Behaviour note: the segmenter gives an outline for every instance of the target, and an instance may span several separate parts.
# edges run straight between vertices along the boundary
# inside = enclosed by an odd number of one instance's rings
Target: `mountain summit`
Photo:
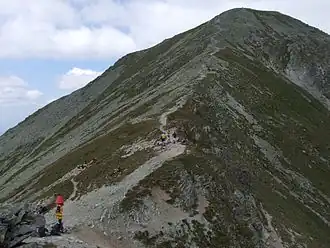
[[[330,243],[330,117],[330,35],[281,13],[240,8],[230,10],[193,29],[170,38],[151,48],[126,55],[88,85],[42,108],[0,137],[0,199],[3,203],[36,202],[45,200],[56,192],[64,194],[66,201],[64,207],[64,225],[77,228],[75,235],[86,242],[101,243],[99,247],[271,247],[277,248],[292,247],[327,248]],[[167,133],[167,139],[163,144],[160,140],[161,133]],[[54,215],[49,213],[48,220],[54,219]]]

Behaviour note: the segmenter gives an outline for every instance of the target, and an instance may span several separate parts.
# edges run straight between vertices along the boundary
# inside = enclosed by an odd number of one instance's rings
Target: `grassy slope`
[[[320,104],[300,89],[267,70],[263,65],[236,54],[230,49],[219,51],[216,56],[229,62],[229,71],[218,74],[209,74],[196,90],[196,94],[185,107],[169,117],[169,126],[173,125],[181,128],[180,134],[190,140],[191,155],[182,156],[166,164],[142,182],[140,186],[129,192],[122,204],[123,210],[129,210],[139,205],[143,197],[149,194],[152,187],[156,185],[169,192],[173,199],[179,199],[183,192],[176,186],[180,172],[186,172],[194,181],[199,175],[204,187],[209,189],[208,199],[210,203],[205,216],[212,224],[215,231],[214,236],[200,231],[204,228],[197,223],[193,229],[195,242],[212,247],[239,245],[252,246],[251,233],[247,226],[255,221],[251,216],[250,205],[241,206],[241,215],[237,216],[233,210],[235,205],[233,191],[238,188],[247,197],[253,195],[275,218],[274,225],[280,229],[282,224],[304,235],[304,241],[312,247],[320,247],[328,241],[329,227],[325,226],[317,217],[288,194],[287,190],[270,176],[267,171],[277,176],[294,190],[298,190],[294,180],[290,180],[280,173],[266,160],[250,138],[251,126],[243,119],[234,119],[223,106],[209,95],[215,94],[224,95],[221,86],[246,108],[247,112],[252,114],[264,129],[259,135],[273,145],[279,148],[292,164],[282,163],[287,167],[302,174],[326,195],[330,195],[329,169],[321,157],[329,159],[330,155],[327,141],[330,137],[330,125],[329,112]],[[86,192],[90,183],[96,187],[119,180],[152,155],[147,153],[137,153],[124,162],[119,157],[118,148],[125,144],[132,142],[140,136],[146,137],[155,135],[157,122],[150,121],[132,126],[127,124],[103,137],[98,138],[68,154],[43,171],[43,175],[33,187],[36,191],[56,180],[82,162],[96,158],[97,162],[77,178],[80,195]],[[141,69],[148,67],[156,57],[167,52],[183,35],[179,35],[175,39],[166,41],[153,49],[132,54],[121,59],[116,64],[126,66],[122,76],[97,99],[80,114],[83,118],[78,121],[74,119],[66,125],[48,145],[92,116],[95,111],[101,111],[101,104],[108,95],[123,93],[129,98],[139,94],[146,87],[160,82],[152,81],[160,72],[156,70],[150,73]],[[167,68],[161,68],[166,71],[165,79],[190,59],[193,54],[189,54]],[[65,192],[66,197],[72,193],[73,188],[70,181],[66,181],[42,196],[47,196],[56,191]],[[133,82],[143,82],[140,85],[121,91],[118,85],[133,75]],[[112,172],[119,167],[127,171],[114,179]],[[184,246],[187,236],[183,235],[177,241],[177,247]],[[141,235],[137,237],[154,245],[153,239]],[[279,191],[288,198],[286,200],[273,191]],[[158,245],[158,247],[170,247],[169,242]],[[145,108],[140,108],[137,114],[145,112]],[[194,212],[182,204],[182,209]],[[280,233],[287,240],[285,232]],[[310,97],[309,103],[304,96]],[[141,70],[141,75],[134,74]],[[210,131],[206,131],[205,127],[209,127]]]
[[[233,191],[238,188],[246,197],[255,196],[259,209],[261,201],[266,210],[274,217],[273,224],[279,231],[284,240],[290,243],[290,237],[284,229],[290,228],[301,234],[301,239],[310,247],[323,247],[330,242],[328,235],[330,229],[318,217],[299,202],[267,172],[271,172],[287,184],[292,191],[304,194],[291,176],[291,181],[284,175],[275,170],[273,165],[266,159],[250,138],[251,126],[243,119],[234,119],[224,108],[220,101],[215,101],[209,96],[213,94],[224,95],[221,86],[244,106],[247,112],[255,117],[264,130],[257,134],[282,151],[284,156],[292,163],[283,162],[283,166],[306,177],[326,195],[330,195],[329,168],[319,157],[330,159],[330,154],[326,144],[330,136],[330,123],[329,114],[325,108],[306,93],[284,79],[276,76],[260,64],[236,55],[230,49],[219,52],[216,56],[229,62],[229,71],[218,74],[209,74],[198,87],[195,95],[184,108],[169,116],[169,124],[181,128],[180,135],[190,140],[191,154],[176,159],[168,163],[147,178],[137,187],[128,193],[121,206],[127,211],[142,205],[142,198],[150,194],[151,187],[159,186],[170,194],[172,198],[171,203],[179,201],[182,193],[177,185],[181,172],[185,172],[195,180],[201,176],[204,187],[210,190],[208,197],[210,205],[204,215],[212,224],[216,234],[205,237],[198,227],[192,228],[197,244],[206,244],[210,247],[237,245],[254,248],[248,224],[258,224],[253,217],[259,210],[252,210],[248,200],[242,208],[240,217],[236,215]],[[138,233],[137,238],[154,248],[156,238]],[[188,236],[178,236],[176,241],[183,246]],[[170,247],[168,241],[156,247]],[[286,199],[275,193],[275,189],[285,195]],[[318,206],[312,205],[319,213],[323,210]],[[180,206],[189,213],[193,209],[186,209],[184,204]],[[324,209],[322,213],[325,217],[329,209]],[[308,97],[312,102],[308,102],[304,96]],[[205,127],[211,127],[207,132]]]
[[[91,167],[87,169],[81,174],[74,178],[78,183],[78,196],[82,194],[106,184],[110,184],[121,179],[124,175],[128,174],[140,165],[144,161],[151,157],[153,153],[143,152],[139,152],[126,159],[120,159],[121,154],[118,150],[121,146],[129,144],[135,141],[138,137],[150,139],[158,132],[157,128],[158,122],[150,121],[146,121],[134,125],[130,124],[126,124],[106,135],[98,138],[77,149],[66,155],[49,166],[43,171],[35,176],[36,179],[41,176],[32,186],[33,191],[29,193],[37,192],[54,182],[79,165],[94,159],[96,160]],[[43,198],[52,195],[57,192],[63,193],[65,197],[69,197],[73,190],[73,184],[68,180],[59,184],[41,196]],[[121,168],[122,172],[121,175],[114,178],[113,173],[117,168]],[[28,191],[27,183],[14,192],[13,195],[23,190]],[[94,186],[87,190],[89,185]],[[30,196],[27,193],[25,197]]]
[[[330,156],[327,141],[330,137],[330,122],[329,113],[322,105],[296,86],[287,82],[282,78],[274,75],[261,66],[231,53],[220,52],[218,56],[231,62],[232,68],[237,68],[237,64],[242,65],[255,73],[255,75],[251,75],[247,70],[243,70],[243,74],[241,78],[237,78],[237,83],[234,90],[227,86],[227,90],[258,119],[266,131],[262,133],[262,137],[273,145],[279,148],[283,153],[284,157],[288,158],[291,164],[284,163],[289,169],[299,172],[311,181],[313,185],[322,191],[326,195],[330,196],[330,183],[328,179],[330,175],[330,170],[326,163],[319,158],[321,156],[329,160]],[[313,214],[290,196],[285,200],[277,195],[269,193],[275,185],[279,188],[282,186],[276,184],[273,179],[264,174],[259,181],[255,192],[264,203],[267,209],[271,209],[273,214],[278,218],[276,223],[291,223],[293,229],[308,236],[309,235],[314,238],[309,247],[322,247],[320,243],[326,244],[325,240],[329,240],[328,234],[330,229]],[[265,167],[284,181],[286,180],[269,166]],[[297,187],[293,182],[287,182],[294,191]],[[259,91],[271,93],[261,95]],[[308,96],[311,102],[308,102],[304,96]],[[258,91],[250,85],[252,84],[257,87]],[[269,122],[269,116],[273,121]],[[282,123],[276,126],[276,122]],[[322,239],[321,243],[317,242]]]
[[[121,75],[99,96],[86,107],[76,116],[70,120],[59,130],[51,137],[43,142],[42,146],[29,155],[32,160],[7,180],[8,183],[30,166],[37,160],[36,156],[47,150],[52,151],[55,147],[60,146],[62,140],[68,133],[78,127],[99,112],[111,105],[113,99],[120,96],[124,96],[124,100],[138,96],[143,97],[143,92],[149,87],[155,88],[166,80],[195,56],[202,51],[203,45],[195,41],[195,45],[193,51],[183,51],[184,55],[183,58],[165,63],[162,59],[163,56],[171,56],[179,54],[176,48],[176,43],[182,40],[188,33],[191,35],[200,29],[200,26],[188,32],[177,35],[170,39],[168,39],[150,49],[145,50],[126,55],[115,63],[112,69],[122,66],[123,68]],[[84,149],[85,145],[81,145],[75,151],[71,152],[51,165],[46,170],[46,175],[53,174],[49,177],[43,176],[41,180],[48,183],[40,183],[37,188],[39,189],[54,182],[54,180],[58,178],[83,161],[81,158],[86,157],[82,152]],[[147,112],[161,97],[165,92],[152,99],[127,115],[120,117],[120,114],[135,105],[139,99],[114,110],[107,118],[107,124],[103,125],[101,132],[93,134],[95,138],[107,132],[116,125],[128,120],[135,118]],[[66,182],[58,186],[56,190],[61,190],[65,189],[67,195],[72,191],[72,186],[71,182]],[[9,195],[8,198],[25,189],[29,182],[27,182]],[[78,154],[67,162],[68,166],[63,169],[63,165],[57,166],[73,154]],[[23,155],[18,152],[11,157],[18,158],[13,160],[11,166],[21,159]],[[115,136],[122,132],[126,132],[126,127],[115,132]],[[123,145],[130,141],[130,138],[122,142]],[[107,74],[100,76],[106,81]],[[164,77],[160,80],[158,79],[160,74]],[[138,134],[141,131],[133,127]],[[44,172],[41,172],[33,178],[36,178]],[[146,135],[142,130],[141,136]],[[7,200],[4,197],[2,201]],[[133,134],[132,138],[136,137]],[[59,169],[52,169],[57,167]],[[62,171],[59,173],[55,171]]]

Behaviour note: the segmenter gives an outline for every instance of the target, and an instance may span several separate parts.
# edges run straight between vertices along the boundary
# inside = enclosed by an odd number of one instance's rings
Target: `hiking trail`
[[[84,195],[78,201],[70,200],[76,195],[76,181],[71,181],[74,185],[74,190],[69,199],[65,202],[64,209],[65,216],[64,221],[65,228],[73,229],[80,228],[70,234],[78,237],[88,243],[95,246],[95,238],[98,237],[99,241],[104,244],[99,244],[99,247],[120,247],[108,241],[111,239],[105,233],[99,232],[102,228],[100,223],[104,218],[107,212],[109,217],[116,212],[119,204],[125,197],[126,193],[139,183],[142,180],[162,166],[164,162],[172,159],[179,155],[184,153],[186,146],[179,143],[169,143],[164,150],[158,152],[158,154],[144,163],[127,176],[120,182],[114,185],[109,186],[105,186]],[[159,120],[160,122],[160,130],[165,131],[165,127],[167,123],[167,116],[177,110],[180,107],[177,105],[161,115]],[[46,215],[47,223],[53,222],[54,218],[53,213],[51,212]],[[106,237],[99,238],[103,235]]]

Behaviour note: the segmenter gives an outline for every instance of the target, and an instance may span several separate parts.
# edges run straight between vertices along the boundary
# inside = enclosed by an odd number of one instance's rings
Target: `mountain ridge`
[[[330,51],[330,36],[295,19],[277,12],[270,12],[239,8],[225,12],[191,30],[177,35],[151,48],[129,54],[121,58],[103,74],[83,88],[48,105],[0,137],[0,169],[3,175],[0,180],[1,202],[37,201],[46,199],[55,192],[61,191],[68,200],[66,207],[68,223],[84,223],[83,215],[91,214],[86,224],[111,234],[111,238],[123,238],[118,247],[200,247],[282,247],[325,247],[329,241],[330,185],[327,179],[330,175],[329,129]],[[162,131],[178,132],[179,143],[159,147],[156,143]],[[175,147],[185,147],[181,152],[167,157]],[[120,199],[108,202],[103,199]],[[134,183],[135,174],[139,180]]]

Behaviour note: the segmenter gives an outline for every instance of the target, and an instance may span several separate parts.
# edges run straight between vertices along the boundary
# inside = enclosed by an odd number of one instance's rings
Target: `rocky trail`
[[[157,151],[156,155],[144,163],[120,182],[114,185],[106,186],[88,193],[77,200],[71,200],[75,197],[77,189],[77,182],[71,179],[74,189],[71,195],[66,201],[64,207],[64,223],[67,233],[61,234],[61,236],[56,236],[36,237],[39,235],[29,235],[25,236],[24,241],[28,246],[37,245],[45,246],[48,244],[53,244],[60,248],[63,247],[82,248],[93,247],[112,248],[129,247],[130,243],[127,230],[122,228],[126,223],[121,223],[120,231],[115,233],[115,237],[111,237],[104,228],[102,224],[105,217],[112,218],[119,215],[118,210],[119,203],[125,198],[126,193],[139,183],[142,180],[162,166],[164,162],[172,159],[185,152],[185,145],[175,142],[169,137],[167,142],[160,146],[155,145],[153,150]],[[178,106],[176,106],[171,109],[160,116],[160,125],[159,129],[163,132],[170,133],[165,128],[167,121],[167,115],[177,110]],[[48,230],[55,224],[55,220],[53,210],[45,214],[45,225]],[[71,174],[64,177],[68,178]]]
[[[134,187],[138,185],[138,183],[163,165],[164,162],[172,159],[185,152],[185,145],[169,142],[160,149],[157,146],[153,149],[159,150],[157,155],[147,161],[130,174],[125,177],[122,181],[114,185],[102,187],[83,196],[77,201],[67,200],[64,207],[65,219],[65,227],[72,229],[77,229],[70,235],[74,235],[93,247],[94,247],[97,242],[99,247],[127,247],[128,244],[125,245],[125,238],[128,234],[127,228],[113,227],[120,230],[116,232],[114,239],[109,236],[108,231],[113,232],[113,230],[105,230],[102,223],[105,219],[113,219],[120,215],[118,210],[120,202],[125,198],[126,193]],[[167,121],[167,115],[175,111],[178,107],[178,105],[160,116],[160,131],[167,132],[165,128]],[[119,226],[123,227],[127,223],[119,223]],[[52,219],[52,217],[50,213],[46,218]]]

